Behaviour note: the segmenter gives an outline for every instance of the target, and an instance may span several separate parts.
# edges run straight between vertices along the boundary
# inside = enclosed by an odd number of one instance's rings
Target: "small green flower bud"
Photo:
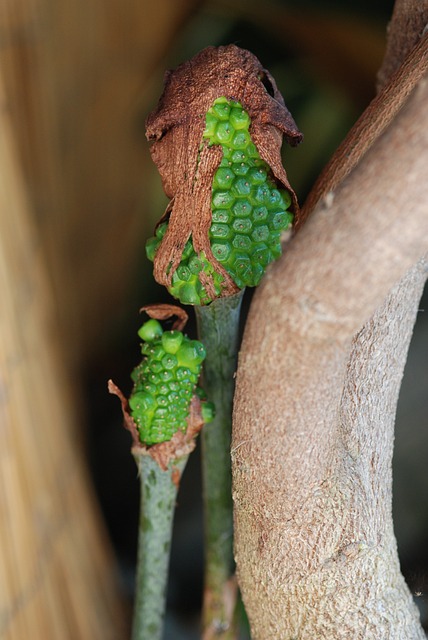
[[[189,341],[181,346],[176,355],[178,360],[179,365],[183,367],[188,367],[192,372],[200,365],[204,359],[206,355],[205,349],[201,343],[197,341]]]
[[[156,403],[153,397],[147,393],[143,392],[139,392],[134,394],[130,397],[129,402],[130,408],[134,411],[150,411],[155,409]]]
[[[162,345],[164,349],[167,353],[174,354],[177,352],[183,341],[183,335],[181,331],[167,331],[162,334]]]
[[[141,442],[147,445],[168,441],[178,431],[186,432],[192,394],[196,393],[196,387],[205,355],[205,349],[199,341],[190,339],[181,332],[176,330],[163,332],[161,324],[157,320],[151,319],[142,326],[138,333],[141,338],[147,341],[142,345],[143,360],[130,375],[135,385],[129,400],[131,414],[137,426]]]
[[[151,319],[144,323],[137,333],[143,341],[148,342],[153,342],[157,337],[161,336],[163,332],[161,324],[155,319]]]

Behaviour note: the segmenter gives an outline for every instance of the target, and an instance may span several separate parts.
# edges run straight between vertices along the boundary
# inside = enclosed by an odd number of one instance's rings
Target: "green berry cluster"
[[[212,190],[212,222],[209,232],[210,245],[214,256],[229,274],[239,288],[258,285],[268,264],[281,255],[280,234],[291,225],[293,216],[289,209],[292,199],[287,191],[277,189],[269,167],[261,158],[249,132],[251,119],[240,103],[221,97],[216,100],[206,115],[206,126],[203,137],[209,141],[209,145],[221,145],[223,152],[221,163],[214,176]],[[210,300],[197,275],[202,271],[213,274],[217,296],[221,293],[221,277],[215,273],[204,255],[197,256],[190,238],[186,245],[180,265],[174,274],[170,292],[184,304],[208,304]],[[147,246],[147,255],[152,261],[167,227],[167,221],[158,228],[156,237],[149,240]]]
[[[138,333],[143,341],[142,348],[143,360],[134,370],[131,375],[134,385],[129,401],[130,411],[139,432],[140,441],[144,444],[149,445],[170,440],[177,431],[186,431],[192,395],[197,394],[201,399],[203,422],[209,422],[213,417],[213,405],[205,401],[205,394],[197,385],[202,363],[206,354],[202,343],[196,340],[191,340],[180,331],[163,331],[161,324],[156,319],[150,319],[140,329]]]
[[[207,304],[212,301],[209,297],[205,288],[200,281],[199,274],[202,272],[207,275],[211,275],[213,279],[216,297],[221,294],[221,284],[223,279],[221,275],[215,272],[212,265],[206,258],[204,253],[196,254],[191,240],[189,239],[185,245],[180,264],[172,276],[172,282],[169,290],[172,295],[184,304],[201,305]],[[146,255],[152,262],[157,249],[168,228],[168,223],[164,222],[159,225],[156,230],[155,236],[149,239],[146,244]]]
[[[250,118],[239,102],[229,101],[224,97],[216,100],[206,116],[206,127],[203,138],[208,139],[210,144],[221,144],[223,151],[223,158],[213,180],[212,197],[212,223],[209,234],[213,255],[223,266],[240,288],[258,285],[268,264],[281,255],[280,234],[292,223],[293,215],[287,210],[291,203],[291,196],[284,190],[278,190],[271,176],[270,168],[261,158],[249,134]]]

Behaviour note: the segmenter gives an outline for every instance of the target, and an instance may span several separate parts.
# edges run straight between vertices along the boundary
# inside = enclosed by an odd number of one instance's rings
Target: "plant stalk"
[[[230,450],[234,381],[239,343],[239,325],[240,309],[244,290],[235,295],[217,299],[209,305],[195,307],[199,339],[203,342],[207,353],[203,370],[203,387],[209,398],[215,405],[216,414],[214,420],[202,430],[202,460],[205,554],[205,576],[203,612],[203,639],[214,638],[218,640],[233,640],[237,637],[236,608],[236,588],[234,578],[233,543],[233,518],[231,484],[231,465]]]
[[[173,522],[178,484],[173,474],[177,469],[180,478],[188,459],[188,454],[173,461],[165,472],[150,455],[135,454],[141,483],[140,511],[135,602],[132,635],[132,640],[162,640],[166,601],[166,592]]]

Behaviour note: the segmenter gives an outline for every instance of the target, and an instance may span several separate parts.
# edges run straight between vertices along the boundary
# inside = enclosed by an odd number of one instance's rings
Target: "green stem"
[[[141,494],[135,603],[132,636],[132,640],[161,640],[162,636],[166,602],[166,591],[173,521],[178,486],[173,477],[173,470],[177,469],[181,477],[189,455],[176,460],[164,471],[150,455],[136,455],[141,483]]]
[[[202,430],[202,462],[203,484],[205,553],[205,580],[203,614],[204,637],[214,637],[220,640],[233,640],[237,635],[235,616],[235,606],[236,592],[232,587],[234,569],[233,556],[233,519],[231,485],[231,468],[230,449],[234,380],[239,342],[239,320],[243,291],[235,295],[217,299],[209,305],[195,307],[199,339],[203,342],[207,353],[203,369],[203,386],[210,401],[214,402],[216,414],[214,420]]]

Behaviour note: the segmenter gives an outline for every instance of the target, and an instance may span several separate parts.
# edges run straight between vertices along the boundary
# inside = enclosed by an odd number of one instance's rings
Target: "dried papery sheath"
[[[154,277],[184,303],[206,304],[217,298],[235,293],[241,288],[258,284],[267,265],[280,254],[280,235],[298,216],[297,200],[282,166],[280,152],[283,135],[291,145],[297,144],[302,137],[285,105],[273,79],[252,53],[231,45],[217,48],[210,47],[166,75],[164,91],[157,107],[147,120],[147,138],[152,141],[151,153],[161,175],[165,192],[171,200],[157,228],[156,236],[147,243],[147,254],[154,262]]]

